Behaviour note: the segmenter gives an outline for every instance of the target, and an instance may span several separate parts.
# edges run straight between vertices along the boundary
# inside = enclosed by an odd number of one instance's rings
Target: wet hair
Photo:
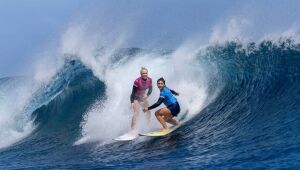
[[[141,74],[142,72],[142,70],[146,70],[148,74],[148,69],[145,67],[141,67],[140,72]]]
[[[160,80],[161,81],[165,84],[165,81],[163,77],[162,77],[158,79],[157,82],[157,84]]]

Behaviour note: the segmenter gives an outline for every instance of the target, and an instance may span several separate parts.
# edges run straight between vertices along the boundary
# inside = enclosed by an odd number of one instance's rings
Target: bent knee
[[[155,112],[155,116],[161,116],[160,111],[161,110],[159,110]]]

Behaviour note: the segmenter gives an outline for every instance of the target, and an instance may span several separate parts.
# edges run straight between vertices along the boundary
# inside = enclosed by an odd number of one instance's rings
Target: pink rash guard
[[[151,94],[152,90],[152,79],[149,77],[148,76],[146,80],[142,79],[142,77],[138,77],[140,78],[137,78],[134,82],[133,88],[131,96],[131,101],[132,103],[134,99],[135,100],[142,101],[143,96],[145,95],[145,91],[148,89],[149,89],[147,95],[149,96]]]
[[[146,90],[151,86],[152,86],[152,79],[149,77],[148,76],[146,80],[141,79],[143,78],[141,77],[137,78],[134,82],[134,86],[138,88],[137,89],[134,95],[135,96],[139,97],[143,97],[145,93]]]

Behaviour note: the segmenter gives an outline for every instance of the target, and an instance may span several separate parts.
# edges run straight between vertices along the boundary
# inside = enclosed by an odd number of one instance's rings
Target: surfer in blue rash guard
[[[166,88],[164,77],[163,79],[162,77],[157,80],[157,87],[159,88],[160,92],[160,96],[157,102],[149,107],[145,107],[142,111],[146,112],[157,107],[162,103],[163,103],[167,106],[160,109],[155,112],[155,115],[158,120],[163,127],[162,131],[163,130],[169,129],[166,123],[167,122],[175,126],[178,125],[179,125],[179,121],[178,121],[172,118],[175,117],[176,117],[180,111],[180,107],[178,102],[174,95],[178,96],[179,94],[173,90],[170,90],[167,86]]]

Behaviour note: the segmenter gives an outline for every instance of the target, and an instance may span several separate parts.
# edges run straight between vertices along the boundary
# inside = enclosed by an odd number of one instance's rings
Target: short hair
[[[157,82],[157,84],[160,80],[161,81],[165,84],[165,79],[162,77],[158,79]]]
[[[140,73],[142,73],[142,70],[146,70],[148,74],[148,69],[145,67],[141,67]]]

